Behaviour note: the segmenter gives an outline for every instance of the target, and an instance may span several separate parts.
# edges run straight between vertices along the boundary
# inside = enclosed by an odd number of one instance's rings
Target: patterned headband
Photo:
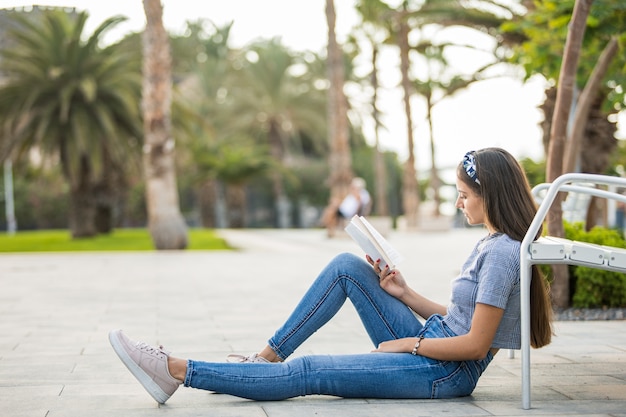
[[[465,154],[463,160],[463,167],[466,172],[471,179],[475,182],[480,185],[480,182],[477,176],[476,168],[475,155],[475,151],[470,151]]]

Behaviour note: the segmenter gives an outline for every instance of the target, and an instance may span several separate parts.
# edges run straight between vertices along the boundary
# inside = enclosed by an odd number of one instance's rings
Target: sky
[[[540,76],[524,83],[517,77],[506,76],[474,84],[467,90],[437,104],[433,111],[437,166],[444,167],[455,167],[465,152],[490,146],[501,146],[519,158],[529,157],[538,160],[544,157],[541,141],[542,132],[539,126],[543,116],[537,108],[542,102],[545,82]],[[257,39],[280,37],[285,45],[296,50],[324,51],[327,40],[327,27],[325,15],[325,0],[296,1],[292,0],[162,0],[164,7],[164,24],[168,30],[179,34],[184,28],[186,21],[202,18],[210,20],[219,26],[232,21],[231,39],[233,47],[241,47]],[[400,79],[397,67],[397,51],[389,50],[382,56],[381,83],[385,88],[377,107],[384,113],[383,123],[387,126],[380,134],[380,148],[396,151],[403,161],[407,155],[407,138],[402,93],[397,87]],[[124,15],[129,19],[118,26],[111,36],[120,37],[131,31],[141,31],[146,24],[142,0],[43,0],[34,1],[14,0],[0,0],[0,8],[22,7],[34,4],[73,7],[90,12],[87,30],[92,30],[107,18],[116,15]],[[430,168],[430,146],[424,107],[419,100],[414,103],[414,133],[417,172],[427,172]],[[350,30],[358,21],[352,0],[335,0],[337,18],[336,31],[339,42],[343,41]],[[456,62],[460,67],[477,66],[472,57],[459,55]],[[367,141],[372,144],[376,141],[371,122],[364,120]],[[626,125],[626,117],[620,117],[620,126]]]

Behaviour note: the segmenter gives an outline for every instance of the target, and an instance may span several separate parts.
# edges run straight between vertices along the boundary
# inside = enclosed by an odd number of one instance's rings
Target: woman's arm
[[[373,261],[369,256],[366,256],[367,261],[372,265],[379,276],[380,282],[380,286],[387,292],[401,301],[423,318],[427,318],[434,314],[439,314],[444,315],[448,312],[446,306],[437,303],[423,296],[412,289],[408,286],[403,276],[399,270],[390,271],[387,267],[380,269],[380,260]]]
[[[398,298],[412,310],[423,318],[429,318],[431,315],[436,314],[445,315],[447,312],[447,307],[441,304],[435,302],[423,296],[412,289],[407,287],[407,288],[404,294]],[[395,270],[396,274],[400,274],[400,272]]]
[[[477,303],[470,330],[467,334],[459,336],[446,338],[427,338],[422,340],[416,354],[435,359],[452,361],[475,360],[483,359],[487,355],[504,312],[504,310],[487,304]],[[388,341],[380,344],[374,352],[411,352],[419,338],[413,337]]]

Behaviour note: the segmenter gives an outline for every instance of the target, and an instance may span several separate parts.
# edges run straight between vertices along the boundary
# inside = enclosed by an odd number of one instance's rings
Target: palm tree
[[[375,185],[374,206],[375,213],[381,216],[389,216],[387,173],[385,167],[384,156],[380,146],[380,132],[384,127],[381,121],[381,112],[378,106],[378,97],[380,88],[379,81],[379,63],[378,61],[381,45],[385,40],[386,35],[385,32],[380,30],[377,24],[374,24],[363,16],[371,16],[377,12],[371,11],[367,7],[377,7],[369,2],[363,2],[356,5],[357,9],[362,17],[362,22],[355,28],[356,30],[348,40],[358,49],[360,37],[364,37],[371,51],[371,71],[369,79],[363,81],[370,84],[372,90],[371,107],[371,114],[374,124],[374,135],[375,139],[374,152],[374,181]]]
[[[135,54],[128,54],[114,45],[106,48],[100,47],[103,34],[125,19],[121,17],[108,18],[85,40],[83,32],[88,15],[84,12],[70,15],[61,10],[47,10],[36,16],[14,15],[16,26],[9,33],[13,45],[2,51],[1,70],[6,78],[0,89],[0,114],[2,129],[0,160],[12,154],[16,157],[26,157],[29,150],[37,150],[44,158],[60,162],[63,174],[70,187],[70,208],[69,225],[73,237],[86,237],[95,235],[97,192],[105,183],[104,194],[111,193],[111,171],[123,172],[124,162],[139,152],[140,125],[139,108],[140,75]]]
[[[414,127],[411,108],[411,97],[414,93],[409,73],[410,69],[410,60],[409,55],[410,51],[409,36],[410,29],[408,21],[409,10],[408,9],[408,3],[404,1],[399,12],[394,14],[393,24],[395,25],[395,31],[400,52],[400,60],[401,84],[404,95],[403,99],[407,126],[408,150],[408,157],[404,168],[402,185],[403,208],[406,221],[407,228],[416,228],[418,224],[419,205],[420,201],[418,189],[418,180],[415,162],[415,147],[413,133]]]
[[[440,188],[442,184],[436,162],[436,142],[434,137],[433,120],[433,109],[439,103],[476,82],[491,78],[486,72],[501,61],[497,59],[468,74],[458,74],[450,75],[446,74],[446,70],[449,66],[446,58],[445,51],[448,47],[463,47],[467,49],[476,49],[472,46],[448,43],[434,44],[430,41],[424,41],[417,45],[414,49],[420,52],[421,56],[425,59],[427,68],[427,79],[423,80],[415,79],[414,84],[415,91],[419,93],[426,100],[426,119],[428,126],[430,145],[431,170],[430,175],[430,187],[433,193],[434,207],[433,215],[436,217],[440,215],[440,207],[441,203]]]
[[[605,173],[617,144],[614,134],[615,126],[608,118],[608,113],[616,113],[623,109],[624,86],[626,79],[624,54],[617,54],[614,38],[623,34],[623,23],[626,16],[626,4],[609,0],[581,1],[569,0],[556,3],[534,2],[526,16],[507,25],[506,30],[517,35],[519,39],[514,60],[524,65],[527,77],[539,73],[557,87],[546,90],[546,99],[541,107],[544,112],[544,143],[548,157],[547,180],[552,181],[562,173],[575,171]],[[566,308],[569,304],[569,276],[567,267],[555,265],[553,269],[554,279],[552,285],[553,300],[555,305]],[[548,218],[548,233],[557,236],[564,236],[561,204],[555,203],[551,208]],[[560,200],[565,196],[556,196]]]
[[[184,36],[172,37],[173,70],[175,79],[180,80],[175,84],[172,114],[175,133],[181,144],[177,152],[177,161],[180,166],[186,166],[186,176],[190,179],[196,190],[200,220],[203,227],[216,227],[219,223],[217,208],[223,203],[218,187],[219,170],[214,165],[206,163],[207,153],[220,149],[220,145],[229,143],[225,138],[232,134],[239,126],[234,122],[238,117],[233,110],[231,86],[236,85],[237,76],[232,64],[235,59],[235,51],[228,46],[232,23],[219,27],[209,21],[199,20],[187,24],[187,30]]]
[[[173,118],[180,121],[177,126],[189,126],[186,130],[178,130],[177,135],[184,143],[176,156],[186,165],[186,173],[199,188],[198,197],[203,226],[215,225],[219,214],[214,210],[223,203],[228,204],[226,214],[241,213],[241,206],[230,207],[242,198],[223,200],[220,190],[225,189],[227,197],[232,195],[231,191],[236,185],[240,190],[256,176],[271,175],[277,207],[286,194],[283,190],[285,176],[294,164],[300,164],[297,155],[311,150],[317,154],[325,154],[326,147],[323,141],[324,120],[323,103],[323,89],[316,87],[324,74],[319,75],[320,61],[315,54],[298,55],[289,51],[276,39],[255,43],[239,51],[228,46],[231,23],[218,27],[207,21],[197,21],[189,24],[184,36],[172,38],[175,61],[175,79],[180,80],[175,87]],[[231,217],[231,226],[242,225],[243,215],[236,221]],[[245,147],[246,151],[235,151],[237,146]],[[266,149],[273,149],[270,160]],[[228,159],[229,165],[219,163]]]
[[[294,69],[299,65],[305,65],[296,56],[282,45],[278,39],[273,39],[254,44],[242,51],[240,64],[242,69],[237,75],[237,84],[231,85],[232,102],[230,126],[226,126],[229,132],[238,132],[255,138],[260,143],[267,143],[272,156],[278,164],[289,165],[291,153],[299,149],[301,134],[306,133],[308,137],[316,139],[322,137],[320,131],[325,126],[324,113],[320,111],[325,102],[322,90],[316,88],[306,76],[294,74]],[[287,227],[286,198],[281,171],[277,169],[273,175],[273,193],[275,200],[276,215],[275,224],[279,227]]]
[[[347,113],[348,105],[344,90],[345,75],[342,50],[336,39],[335,29],[336,15],[334,4],[334,0],[326,0],[326,6],[325,11],[328,29],[327,64],[327,71],[329,83],[327,111],[328,125],[328,136],[330,145],[329,164],[329,176],[330,196],[327,211],[333,211],[337,209],[339,204],[348,192],[349,184],[353,177],[351,156],[349,142],[348,118]],[[329,236],[333,235],[333,231],[329,229]]]
[[[549,183],[562,174],[566,135],[575,84],[575,77],[588,14],[593,0],[577,0],[564,49],[562,68],[559,77],[558,90],[551,128],[548,155],[546,176]],[[553,267],[553,278],[552,293],[553,301],[557,307],[569,307],[569,276],[566,266]],[[549,212],[547,224],[549,235],[564,237],[564,227],[562,217],[561,197],[557,197]]]
[[[378,27],[385,35],[385,43],[392,44],[399,48],[401,81],[401,87],[404,94],[403,98],[404,110],[407,126],[407,147],[408,155],[404,165],[402,181],[402,198],[403,212],[406,219],[407,228],[417,228],[418,220],[419,200],[417,172],[415,167],[414,136],[414,126],[411,107],[411,98],[414,93],[410,76],[410,69],[411,65],[410,56],[409,34],[411,30],[408,20],[410,16],[409,1],[403,1],[397,10],[381,0],[360,0],[357,4],[357,9],[361,15],[364,23],[371,23]]]
[[[563,172],[574,172],[577,162],[581,158],[582,144],[586,127],[595,103],[598,102],[597,98],[602,95],[602,82],[607,73],[612,62],[616,56],[619,49],[617,35],[611,37],[599,58],[597,64],[594,68],[578,100],[574,117],[574,123],[564,159],[564,167]]]
[[[415,143],[413,135],[414,127],[411,107],[411,99],[416,93],[411,72],[412,65],[411,54],[420,50],[411,44],[409,36],[414,30],[418,30],[428,25],[437,25],[442,27],[457,26],[464,26],[485,31],[495,34],[494,29],[503,22],[503,18],[499,16],[500,12],[511,12],[507,7],[488,1],[479,1],[469,7],[463,2],[456,0],[434,0],[420,1],[404,0],[397,8],[393,8],[381,0],[360,0],[357,7],[364,20],[375,24],[389,36],[386,42],[398,46],[400,58],[401,86],[404,93],[404,107],[407,126],[408,149],[408,155],[404,170],[402,192],[404,214],[406,218],[407,227],[414,228],[418,226],[419,200],[417,171],[415,165]],[[483,3],[492,7],[482,8]]]
[[[204,178],[212,178],[226,185],[227,226],[235,228],[245,227],[247,223],[246,208],[246,186],[252,179],[270,172],[274,169],[275,162],[268,152],[265,146],[256,144],[251,137],[229,137],[212,144],[198,144],[192,148],[196,150],[195,163],[199,166]]]
[[[380,145],[380,137],[379,133],[382,128],[382,124],[380,118],[380,113],[377,102],[379,88],[378,73],[378,62],[379,48],[371,38],[372,53],[371,62],[372,62],[371,83],[373,91],[372,102],[372,117],[374,121],[375,148],[374,153],[375,181],[376,186],[375,203],[376,213],[380,216],[389,216],[389,206],[387,200],[387,174],[384,163],[384,157]]]
[[[174,145],[171,122],[171,93],[172,89],[171,68],[171,58],[169,46],[169,39],[162,22],[163,8],[160,0],[144,0],[143,4],[147,20],[143,41],[143,114],[145,138],[143,150],[149,227],[154,245],[158,249],[183,249],[187,247],[188,241],[186,225],[180,212],[175,170]]]

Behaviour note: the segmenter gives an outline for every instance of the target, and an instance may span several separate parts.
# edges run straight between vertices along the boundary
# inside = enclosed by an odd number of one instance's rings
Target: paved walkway
[[[509,416],[520,415],[547,416],[626,416],[626,321],[599,322],[558,322],[554,344],[532,353],[532,410],[521,410],[520,354],[510,360],[505,350],[496,356],[472,396],[454,400],[348,400],[322,396],[300,398],[278,402],[256,402],[181,387],[165,406],[158,406],[126,370],[107,343],[108,330],[121,327],[132,337],[163,344],[179,356],[221,361],[231,352],[249,354],[261,348],[277,326],[285,318],[321,267],[338,251],[361,252],[349,238],[327,239],[322,230],[223,230],[224,237],[242,250],[213,252],[178,252],[0,255],[0,417],[197,416],[303,417],[324,416]],[[448,301],[449,283],[482,231],[472,230],[414,234],[392,233],[389,239],[406,258],[401,268],[413,287],[442,303]],[[307,341],[296,354],[368,352],[372,347],[353,310],[347,305],[332,322]]]

